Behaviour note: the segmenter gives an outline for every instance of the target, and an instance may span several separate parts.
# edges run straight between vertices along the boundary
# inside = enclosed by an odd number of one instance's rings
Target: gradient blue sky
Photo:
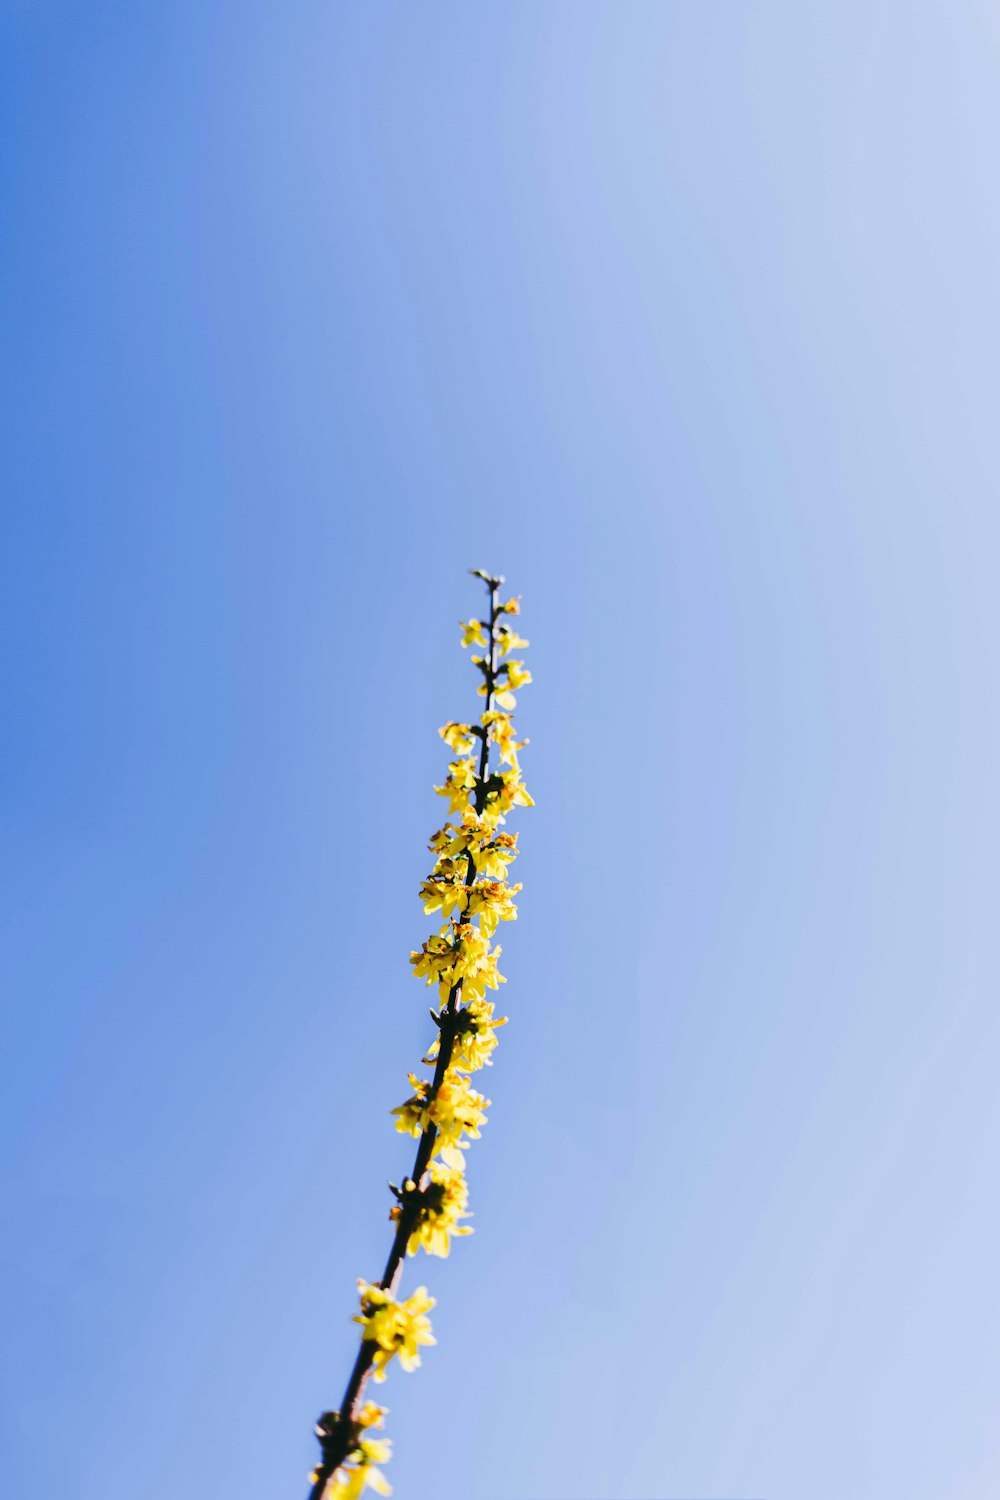
[[[490,1084],[492,1120],[471,1161],[477,1235],[416,1271],[438,1297],[436,1350],[386,1386],[397,1500],[608,1500],[719,1496],[795,1500],[988,1500],[1000,1492],[997,1157],[1000,650],[998,464],[1000,9],[963,0],[399,3],[8,0],[3,17],[4,620],[5,1342],[0,1448],[4,1492],[105,1500],[304,1497],[315,1415],[338,1398],[353,1352],[354,1278],[378,1271],[387,1245],[385,1183],[407,1160],[388,1116],[430,1028],[405,958],[427,929],[415,898],[444,755],[434,729],[473,701],[454,621],[479,603],[468,567],[499,568],[523,596],[536,685],[522,698],[536,811],[522,818],[522,920],[505,934],[508,1028]]]

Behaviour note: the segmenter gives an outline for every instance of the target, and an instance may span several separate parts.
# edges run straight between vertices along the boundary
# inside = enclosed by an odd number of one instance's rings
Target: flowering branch
[[[486,703],[478,724],[448,723],[439,733],[455,754],[443,785],[437,789],[461,821],[448,821],[430,840],[435,866],[420,888],[425,912],[441,912],[445,925],[410,956],[415,974],[438,987],[440,1010],[430,1012],[439,1033],[423,1062],[435,1065],[429,1082],[411,1073],[412,1095],[395,1110],[397,1129],[418,1138],[413,1168],[400,1187],[389,1185],[397,1201],[390,1214],[396,1229],[380,1282],[359,1282],[361,1341],[339,1410],[324,1413],[315,1427],[322,1458],[311,1476],[310,1500],[357,1500],[367,1485],[384,1495],[390,1488],[377,1466],[389,1457],[389,1442],[365,1434],[381,1426],[386,1410],[364,1397],[369,1378],[381,1382],[394,1356],[406,1370],[420,1365],[420,1347],[435,1343],[426,1313],[435,1303],[422,1286],[404,1302],[396,1297],[406,1258],[420,1250],[447,1257],[451,1238],[473,1232],[463,1224],[469,1194],[464,1173],[467,1138],[478,1138],[490,1101],[470,1086],[469,1075],[491,1062],[501,1024],[484,993],[504,981],[495,964],[501,948],[489,944],[499,922],[516,918],[513,897],[521,888],[507,883],[507,868],[516,856],[516,836],[500,831],[509,810],[533,804],[522,782],[512,718],[517,692],[532,676],[509,652],[528,645],[506,621],[520,611],[518,599],[498,600],[503,580],[475,569],[490,594],[488,619],[463,622],[463,646],[481,645],[485,654],[471,658],[483,678],[479,691]],[[490,771],[491,748],[498,752],[498,769]]]

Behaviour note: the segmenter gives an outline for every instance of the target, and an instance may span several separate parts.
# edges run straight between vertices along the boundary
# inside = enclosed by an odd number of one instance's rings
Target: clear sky
[[[989,1500],[1000,1492],[997,1156],[1000,651],[998,464],[1000,9],[968,0],[301,1],[8,0],[3,12],[3,565],[4,1335],[0,1468],[4,1493],[92,1500],[304,1500],[315,1415],[338,1400],[354,1352],[355,1277],[377,1275],[388,1246],[386,1179],[405,1170],[407,1146],[389,1119],[431,1028],[406,956],[428,931],[416,898],[446,755],[434,731],[475,702],[455,623],[480,603],[468,567],[499,569],[522,596],[536,684],[521,699],[535,811],[521,817],[521,920],[504,934],[507,1029],[489,1084],[492,1120],[470,1159],[476,1236],[408,1271],[437,1295],[437,1348],[385,1386],[397,1500]]]

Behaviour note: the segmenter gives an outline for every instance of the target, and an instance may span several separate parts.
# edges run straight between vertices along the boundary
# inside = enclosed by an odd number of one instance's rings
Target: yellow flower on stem
[[[464,812],[461,824],[447,823],[430,838],[429,848],[439,856],[434,874],[448,876],[454,867],[442,867],[441,862],[445,860],[453,861],[469,856],[473,858],[478,874],[495,879],[502,879],[508,866],[517,854],[517,836],[498,832],[495,826],[495,819],[481,816],[470,808]]]
[[[391,1495],[391,1487],[376,1465],[387,1462],[391,1455],[391,1442],[387,1439],[370,1438],[363,1436],[367,1428],[382,1428],[386,1409],[371,1401],[365,1401],[350,1426],[352,1445],[343,1461],[331,1475],[324,1490],[324,1500],[357,1500],[367,1487],[382,1495]],[[341,1413],[334,1411],[325,1414],[315,1428],[321,1442],[339,1423]],[[318,1481],[318,1471],[310,1477],[314,1483]]]
[[[426,879],[421,885],[420,894],[424,904],[423,909],[428,915],[439,909],[445,917],[464,907],[467,891],[464,870],[458,871],[453,860],[446,860],[443,873],[436,866],[434,875]]]
[[[487,822],[500,822],[516,806],[533,806],[534,802],[524,786],[519,768],[512,768],[505,772],[494,773],[489,782],[482,817]]]
[[[484,878],[503,879],[509,865],[517,855],[517,835],[494,830],[491,838],[479,846],[476,857],[477,870]]]
[[[516,691],[533,681],[532,675],[521,660],[510,659],[505,665],[506,679],[507,685],[512,691]]]
[[[471,618],[468,622],[460,622],[462,630],[462,643],[463,648],[473,645],[487,646],[487,634],[483,623],[477,619]]]
[[[420,1287],[405,1301],[398,1301],[382,1287],[359,1280],[358,1285],[362,1311],[353,1320],[362,1326],[362,1340],[376,1345],[373,1358],[374,1378],[378,1383],[385,1379],[387,1366],[397,1355],[404,1370],[411,1371],[421,1364],[420,1347],[435,1344],[427,1311],[435,1305],[435,1299],[429,1297],[425,1287]]]
[[[518,914],[512,896],[521,890],[521,884],[510,886],[506,881],[482,880],[467,888],[467,897],[464,914],[467,920],[478,916],[481,931],[491,937],[500,921],[515,920]]]
[[[516,707],[516,691],[533,680],[531,673],[520,660],[510,659],[497,670],[505,673],[505,680],[497,686],[495,701],[502,710],[511,711]],[[485,689],[481,686],[479,690],[481,694]]]
[[[500,657],[505,658],[511,650],[527,648],[530,644],[528,640],[522,637],[508,626],[501,624],[498,629],[497,638]]]
[[[488,937],[475,926],[453,920],[442,933],[430,936],[419,950],[411,953],[410,960],[416,976],[425,979],[428,985],[437,983],[442,1003],[447,1002],[451,990],[461,979],[466,995],[481,998],[487,988],[496,988],[505,978],[497,971],[496,962],[500,947],[490,950]]]
[[[450,722],[440,728],[438,732],[441,737],[456,755],[466,755],[472,750],[474,742],[479,737],[474,732],[472,726],[457,722]]]
[[[482,715],[482,724],[490,730],[492,741],[497,748],[501,762],[506,762],[516,768],[518,765],[517,752],[529,743],[528,739],[516,741],[512,718],[509,713],[492,710]]]
[[[367,1429],[373,1427],[381,1428],[384,1424],[384,1419],[388,1409],[372,1401],[366,1401],[359,1409],[356,1420],[357,1426],[362,1429]]]
[[[370,1488],[379,1495],[386,1496],[392,1494],[392,1488],[377,1465],[387,1462],[391,1456],[391,1441],[387,1439],[361,1439],[346,1461],[335,1472],[325,1493],[324,1500],[359,1500],[366,1488]]]
[[[412,1073],[408,1073],[408,1078],[414,1093],[402,1104],[390,1112],[397,1117],[396,1130],[418,1137],[424,1128],[426,1113],[425,1107],[430,1088],[430,1084]]]
[[[466,755],[449,763],[449,773],[443,785],[434,788],[435,792],[449,799],[450,811],[461,812],[468,806],[470,793],[475,787],[477,779],[477,770],[474,760]]]
[[[434,1018],[440,1031],[423,1062],[434,1067],[433,1081],[410,1073],[411,1096],[393,1110],[397,1130],[419,1138],[414,1163],[390,1215],[397,1227],[381,1285],[359,1281],[361,1343],[345,1393],[343,1413],[327,1412],[317,1425],[323,1460],[313,1474],[312,1500],[361,1500],[367,1488],[385,1496],[391,1491],[378,1466],[389,1458],[390,1443],[367,1432],[382,1425],[384,1409],[362,1399],[370,1376],[381,1383],[394,1357],[409,1371],[421,1363],[420,1349],[435,1342],[426,1312],[435,1304],[423,1286],[404,1301],[395,1295],[405,1256],[419,1252],[447,1257],[454,1237],[470,1234],[464,1152],[486,1122],[490,1100],[471,1086],[470,1075],[492,1063],[499,1027],[507,1023],[484,996],[505,981],[497,966],[502,949],[490,945],[500,922],[516,919],[514,899],[521,886],[508,883],[508,870],[517,853],[517,838],[499,828],[512,808],[534,805],[521,779],[518,755],[528,740],[517,740],[512,715],[518,690],[533,680],[523,661],[509,654],[530,644],[505,621],[520,612],[519,598],[498,599],[504,579],[473,569],[489,590],[489,616],[461,622],[462,646],[481,650],[470,658],[479,675],[478,693],[488,699],[479,724],[449,721],[438,731],[453,755],[444,784],[434,789],[448,801],[449,817],[429,841],[435,864],[419,890],[425,913],[440,913],[444,925],[409,956],[415,974],[437,988],[441,1004]]]
[[[463,1170],[433,1160],[428,1169],[426,1182],[420,1189],[409,1178],[403,1185],[398,1202],[389,1216],[397,1222],[405,1213],[413,1227],[407,1243],[407,1254],[414,1255],[420,1247],[430,1254],[445,1258],[449,1256],[451,1237],[471,1234],[473,1230],[459,1222],[467,1216],[468,1189]]]
[[[486,1123],[486,1111],[491,1101],[472,1088],[464,1075],[449,1069],[426,1111],[428,1118],[438,1128],[433,1154],[439,1155],[448,1166],[461,1167],[464,1161],[459,1152],[467,1149],[468,1142],[462,1137],[479,1138],[482,1126]]]
[[[455,1038],[451,1066],[456,1070],[474,1072],[485,1066],[492,1066],[491,1054],[499,1043],[494,1033],[497,1028],[508,1023],[508,1018],[493,1019],[494,1003],[483,1000],[473,1000],[459,1009],[454,1022]],[[430,1063],[437,1057],[440,1047],[440,1037],[434,1041],[424,1061]]]
[[[419,1137],[431,1124],[436,1127],[433,1155],[440,1155],[447,1165],[461,1169],[463,1161],[460,1151],[467,1148],[463,1136],[478,1138],[486,1121],[486,1111],[491,1101],[470,1086],[468,1079],[456,1070],[448,1068],[437,1091],[411,1073],[409,1077],[414,1094],[391,1112],[397,1116],[397,1130]]]

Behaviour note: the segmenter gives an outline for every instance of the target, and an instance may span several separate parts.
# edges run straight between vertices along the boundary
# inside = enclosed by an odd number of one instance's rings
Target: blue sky
[[[430,1030],[406,957],[427,931],[416,899],[445,756],[434,729],[473,702],[454,622],[479,604],[468,567],[498,568],[522,596],[536,684],[521,699],[535,809],[521,818],[521,921],[505,934],[505,1042],[490,1079],[491,1121],[470,1162],[476,1236],[409,1271],[436,1295],[437,1348],[385,1386],[397,1500],[752,1500],[986,1500],[1000,1488],[996,1073],[1000,690],[996,409],[1000,16],[988,3],[641,3],[92,4],[10,0],[3,17],[4,635],[5,1269],[4,1490],[98,1500],[305,1495],[315,1415],[338,1399],[353,1353],[354,1278],[377,1273],[388,1245],[386,1182],[407,1160],[389,1117]]]

